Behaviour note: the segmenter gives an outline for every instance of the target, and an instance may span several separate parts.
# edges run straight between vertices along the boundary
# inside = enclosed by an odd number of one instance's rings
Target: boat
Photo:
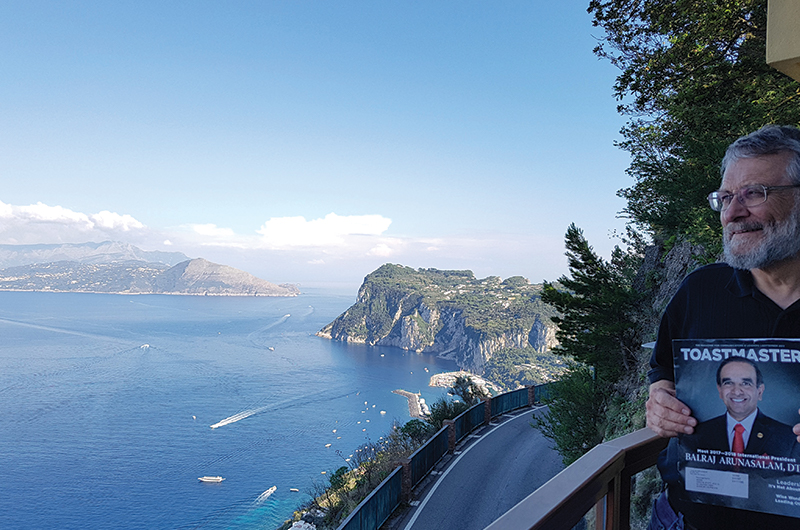
[[[220,476],[202,476],[204,477],[199,477],[198,480],[202,482],[217,483],[221,482],[225,480],[226,479]]]
[[[264,492],[260,495],[258,497],[255,502],[263,502],[268,498],[277,490],[277,486],[273,486]]]

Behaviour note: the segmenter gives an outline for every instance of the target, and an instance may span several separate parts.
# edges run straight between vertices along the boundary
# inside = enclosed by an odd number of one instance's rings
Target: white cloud
[[[61,206],[52,206],[39,202],[29,205],[13,205],[0,202],[0,242],[20,244],[96,241],[111,239],[120,239],[123,233],[136,233],[140,234],[146,229],[145,225],[130,215],[111,212],[106,210],[93,214],[80,213]]]
[[[92,221],[98,226],[102,228],[113,229],[120,229],[124,231],[128,231],[134,229],[140,229],[145,228],[143,224],[131,216],[127,214],[122,215],[105,210],[91,216]]]
[[[356,236],[379,236],[389,228],[392,220],[379,215],[341,216],[331,212],[323,218],[308,220],[301,216],[291,217],[272,218],[265,222],[257,232],[262,235],[262,243],[271,248],[304,247],[329,247],[345,244],[349,238]]]
[[[384,243],[380,243],[368,251],[367,255],[371,256],[388,257],[395,253],[392,248],[388,245]]]
[[[218,227],[214,224],[196,224],[194,225],[190,225],[193,230],[198,234],[218,238],[227,238],[235,236],[235,232],[231,229]]]
[[[530,234],[486,233],[421,238],[408,235],[385,235],[393,221],[380,215],[358,215],[344,216],[333,213],[311,220],[301,216],[268,219],[259,229],[244,235],[215,224],[188,224],[156,229],[147,226],[130,215],[103,210],[97,213],[80,213],[61,206],[50,206],[41,202],[21,207],[0,202],[0,244],[67,243],[112,240],[127,242],[148,250],[167,248],[237,267],[264,278],[285,281],[330,280],[360,281],[365,275],[387,261],[418,267],[433,267],[443,269],[472,269],[478,277],[522,275],[534,281],[556,278],[566,270],[562,239]]]
[[[8,218],[12,217],[13,213],[12,206],[8,204],[6,204],[1,201],[0,202],[0,217],[4,218]]]
[[[80,226],[89,229],[93,228],[93,224],[89,217],[83,213],[76,212],[60,206],[49,206],[39,202],[37,204],[26,206],[12,206],[12,217],[22,220],[32,222],[48,222]]]

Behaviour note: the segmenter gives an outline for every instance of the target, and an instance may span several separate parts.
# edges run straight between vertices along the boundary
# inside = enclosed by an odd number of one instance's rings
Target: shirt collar
[[[736,296],[741,297],[753,295],[754,289],[754,285],[752,275],[749,270],[733,269],[733,273],[726,287],[730,292]]]
[[[752,431],[752,427],[758,412],[758,409],[757,409],[741,421],[736,420],[728,413],[726,413],[727,421],[728,432],[732,432],[736,424],[739,423],[744,427],[747,433],[749,433]]]

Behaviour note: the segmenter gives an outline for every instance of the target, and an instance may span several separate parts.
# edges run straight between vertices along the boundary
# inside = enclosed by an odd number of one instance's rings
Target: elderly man
[[[739,139],[730,146],[722,162],[722,182],[719,190],[709,194],[709,204],[718,212],[723,226],[724,262],[706,266],[689,275],[669,304],[662,318],[648,376],[651,382],[647,410],[647,425],[663,437],[674,437],[681,433],[692,434],[697,424],[688,407],[675,397],[672,349],[672,339],[716,338],[800,338],[800,180],[800,131],[793,127],[768,126]],[[677,466],[677,442],[674,438],[660,457],[659,468],[668,488],[655,503],[650,528],[677,530],[684,528],[703,530],[747,525],[752,528],[800,528],[800,519],[687,502],[680,499],[683,488]],[[799,424],[794,427],[794,434],[800,435]],[[800,402],[798,396],[787,396]]]

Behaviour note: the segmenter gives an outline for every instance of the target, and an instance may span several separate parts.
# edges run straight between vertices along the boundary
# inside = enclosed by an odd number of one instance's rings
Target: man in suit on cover
[[[768,417],[758,409],[758,403],[762,398],[765,388],[762,374],[756,363],[747,358],[734,356],[721,361],[716,373],[716,380],[719,396],[727,408],[727,413],[698,424],[693,435],[684,435],[682,445],[689,449],[698,448],[775,457],[790,457],[797,458],[800,464],[800,446],[791,426]]]

